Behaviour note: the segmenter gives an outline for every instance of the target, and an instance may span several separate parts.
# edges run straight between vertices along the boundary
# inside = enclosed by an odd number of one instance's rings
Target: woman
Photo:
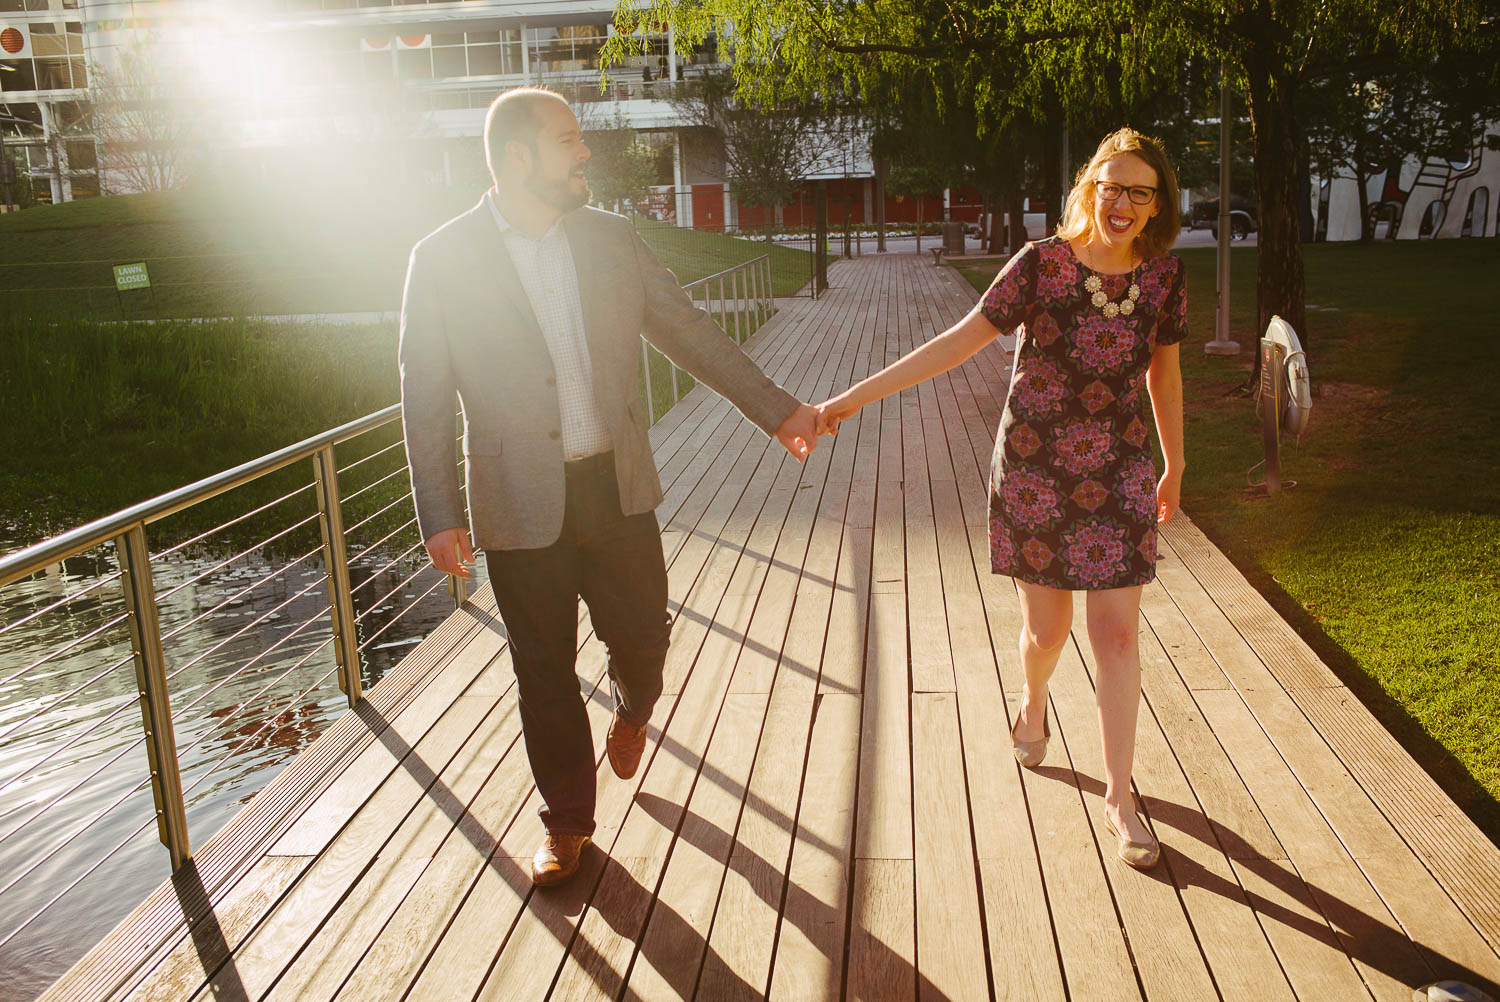
[[[1049,737],[1047,685],[1072,627],[1073,591],[1085,591],[1087,628],[1097,666],[1096,689],[1106,777],[1105,820],[1124,862],[1144,870],[1159,860],[1159,846],[1129,797],[1140,687],[1137,629],[1141,588],[1154,578],[1158,523],[1167,521],[1178,508],[1184,463],[1179,343],[1185,335],[1184,271],[1180,259],[1167,253],[1180,229],[1175,173],[1158,143],[1126,127],[1105,138],[1071,190],[1057,236],[1026,245],[1003,269],[977,306],[959,323],[890,366],[821,405],[821,430],[831,431],[860,407],[958,366],[1000,333],[1019,327],[1015,369],[992,462],[989,505],[992,571],[1016,579],[1024,621],[1018,647],[1026,681],[1022,704],[1011,733],[1016,758],[1028,768],[1043,762]],[[1144,385],[1167,466],[1159,481],[1144,415]]]

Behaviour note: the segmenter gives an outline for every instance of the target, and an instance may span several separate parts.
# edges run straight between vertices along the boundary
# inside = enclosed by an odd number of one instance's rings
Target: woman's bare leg
[[[1043,724],[1048,692],[1048,683],[1070,634],[1073,608],[1073,593],[1017,580],[1022,614],[1022,628],[1019,640],[1019,654],[1026,682],[1019,719],[1014,731],[1015,738],[1024,741],[1041,740],[1044,732]]]
[[[1138,820],[1130,788],[1141,687],[1141,674],[1138,643],[1138,625],[1141,590],[1140,586],[1088,592],[1086,603],[1087,629],[1096,667],[1095,685],[1106,778],[1105,812],[1117,829],[1138,842],[1150,839],[1149,830]]]

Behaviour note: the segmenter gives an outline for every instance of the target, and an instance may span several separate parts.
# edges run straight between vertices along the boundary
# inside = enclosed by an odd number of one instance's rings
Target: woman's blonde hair
[[[1125,154],[1134,154],[1155,171],[1158,177],[1156,199],[1158,210],[1135,239],[1136,249],[1143,260],[1165,253],[1173,244],[1181,228],[1179,209],[1179,189],[1175,171],[1158,141],[1127,126],[1105,137],[1088,163],[1079,173],[1067,197],[1057,235],[1070,240],[1086,236],[1092,240],[1096,188],[1095,184],[1105,164]]]

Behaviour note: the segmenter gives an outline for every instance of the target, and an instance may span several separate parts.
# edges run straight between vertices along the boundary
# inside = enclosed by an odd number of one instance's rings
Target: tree
[[[675,92],[671,102],[688,121],[711,132],[722,145],[727,176],[743,203],[769,208],[773,215],[793,199],[809,176],[835,167],[845,141],[845,126],[837,115],[830,114],[814,102],[792,98],[762,108],[753,106],[738,96],[729,75],[710,74],[682,84]],[[769,226],[765,239],[772,239]]]
[[[1117,126],[1136,102],[1166,96],[1195,61],[1215,69],[1222,59],[1249,101],[1260,221],[1257,292],[1261,328],[1277,313],[1306,333],[1299,199],[1303,145],[1299,119],[1299,93],[1311,81],[1355,67],[1480,46],[1500,28],[1489,0],[1439,0],[1396,4],[1367,0],[1026,0],[1001,5],[985,0],[889,0],[832,6],[791,0],[703,0],[694,4],[649,0],[640,8],[624,0],[615,17],[624,33],[648,23],[673,23],[680,46],[694,44],[719,24],[733,24],[734,77],[741,96],[772,102],[790,91],[805,96],[841,92],[876,99],[896,81],[928,81],[943,104],[959,101],[973,108],[979,128],[1003,128],[1016,115],[1044,116],[1050,100],[1075,128],[1118,111]]]
[[[183,186],[203,148],[203,119],[192,110],[191,99],[172,86],[170,72],[163,64],[161,54],[140,44],[121,50],[113,67],[94,69],[92,112],[90,126],[98,145],[101,183],[126,192],[159,192]]]
[[[650,146],[639,140],[636,130],[629,126],[619,108],[615,108],[613,122],[607,125],[597,122],[591,111],[601,105],[595,104],[579,104],[581,125],[592,154],[589,163],[590,185],[596,199],[606,205],[615,206],[626,200],[640,200],[657,180],[656,156]]]

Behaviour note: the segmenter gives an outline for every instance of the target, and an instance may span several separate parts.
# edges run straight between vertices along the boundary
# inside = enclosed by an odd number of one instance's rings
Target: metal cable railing
[[[268,621],[298,599],[310,592],[322,583],[315,581],[261,614],[251,621],[194,657],[167,676],[169,682],[225,647],[254,628]]]
[[[155,559],[161,559],[174,554],[194,544],[202,542],[212,536],[261,514],[310,489],[315,489],[315,482],[301,486],[268,503],[262,505],[233,519],[207,530],[200,534],[161,551],[155,555]]]
[[[335,453],[341,444],[398,427],[399,405],[378,412],[0,558],[0,590],[24,581],[23,614],[0,627],[0,637],[66,635],[28,653],[26,667],[6,672],[0,688],[45,678],[50,688],[23,716],[0,727],[0,745],[21,770],[0,781],[0,794],[39,792],[0,836],[0,847],[20,847],[20,864],[4,868],[0,892],[28,895],[20,925],[0,931],[0,949],[8,945],[155,824],[175,871],[191,857],[186,800],[335,676],[350,706],[363,698],[362,665],[393,631],[410,622],[446,582],[461,603],[467,582],[444,575],[424,587],[421,576],[431,570],[420,539],[406,546],[418,520],[391,514],[412,501],[402,439],[351,446],[359,457],[339,467]],[[687,294],[735,340],[742,343],[775,312],[769,254],[686,285]],[[298,464],[310,462],[314,478],[154,552],[147,535],[159,521]],[[677,403],[686,383],[676,365],[643,342],[643,377],[650,424],[659,417],[657,401]],[[234,552],[157,589],[152,567],[198,546],[247,536],[255,541],[223,547]],[[100,548],[107,554],[100,577],[60,596],[38,573]],[[317,523],[322,543],[262,574],[245,561]],[[133,663],[135,688],[91,702],[85,715],[63,708]],[[382,517],[402,523],[361,548],[353,567],[363,580],[352,586],[348,542],[354,533],[381,525]],[[255,690],[209,720],[204,713],[229,688]],[[196,644],[210,623],[213,632],[171,669],[164,645]],[[149,787],[154,806],[137,827],[129,811]],[[311,491],[318,510],[277,511]],[[118,733],[132,706],[141,716],[136,737]],[[228,751],[211,762],[202,756],[228,734]],[[332,646],[334,666],[308,668]],[[321,675],[306,688],[291,680],[300,673]],[[395,453],[399,466],[387,471],[374,463]],[[145,750],[138,776],[122,771]],[[345,527],[344,516],[362,498],[357,520]],[[182,747],[176,743],[179,727],[194,732]],[[289,687],[298,689],[283,709],[276,706]],[[236,647],[254,642],[253,654],[240,655]],[[83,754],[74,770],[66,756]],[[295,623],[281,621],[296,606]]]
[[[347,504],[368,491],[391,479],[400,475],[409,473],[408,467],[402,465],[402,467],[359,489],[353,492],[344,498],[344,503]]]
[[[230,557],[219,562],[158,595],[158,601],[171,597],[185,588],[203,581],[213,574],[229,565],[259,552],[270,545],[317,520],[320,516],[315,513]],[[169,638],[164,634],[164,640]]]
[[[83,596],[121,578],[123,572],[116,571],[71,594],[65,596],[40,609],[35,610],[23,617],[0,627],[1,636],[46,614],[71,603]],[[16,676],[0,682],[0,686],[13,680]]]
[[[344,466],[337,471],[341,476],[350,471],[397,448],[404,447],[404,438],[398,438],[395,442]],[[406,469],[404,463],[402,468]]]
[[[209,609],[202,612],[162,635],[163,641],[172,639],[187,629],[229,606],[247,597],[259,587],[285,575],[285,572],[308,561],[320,553],[321,549],[315,549],[298,556],[280,568],[241,588]],[[198,663],[196,659],[171,674],[168,679],[174,678],[184,669]],[[259,621],[248,625],[257,625]]]
[[[88,641],[97,637],[128,619],[128,613],[123,613],[109,620],[87,633],[83,634],[61,647],[54,649],[31,663],[10,677],[0,682],[0,686],[10,683],[67,653]]]

